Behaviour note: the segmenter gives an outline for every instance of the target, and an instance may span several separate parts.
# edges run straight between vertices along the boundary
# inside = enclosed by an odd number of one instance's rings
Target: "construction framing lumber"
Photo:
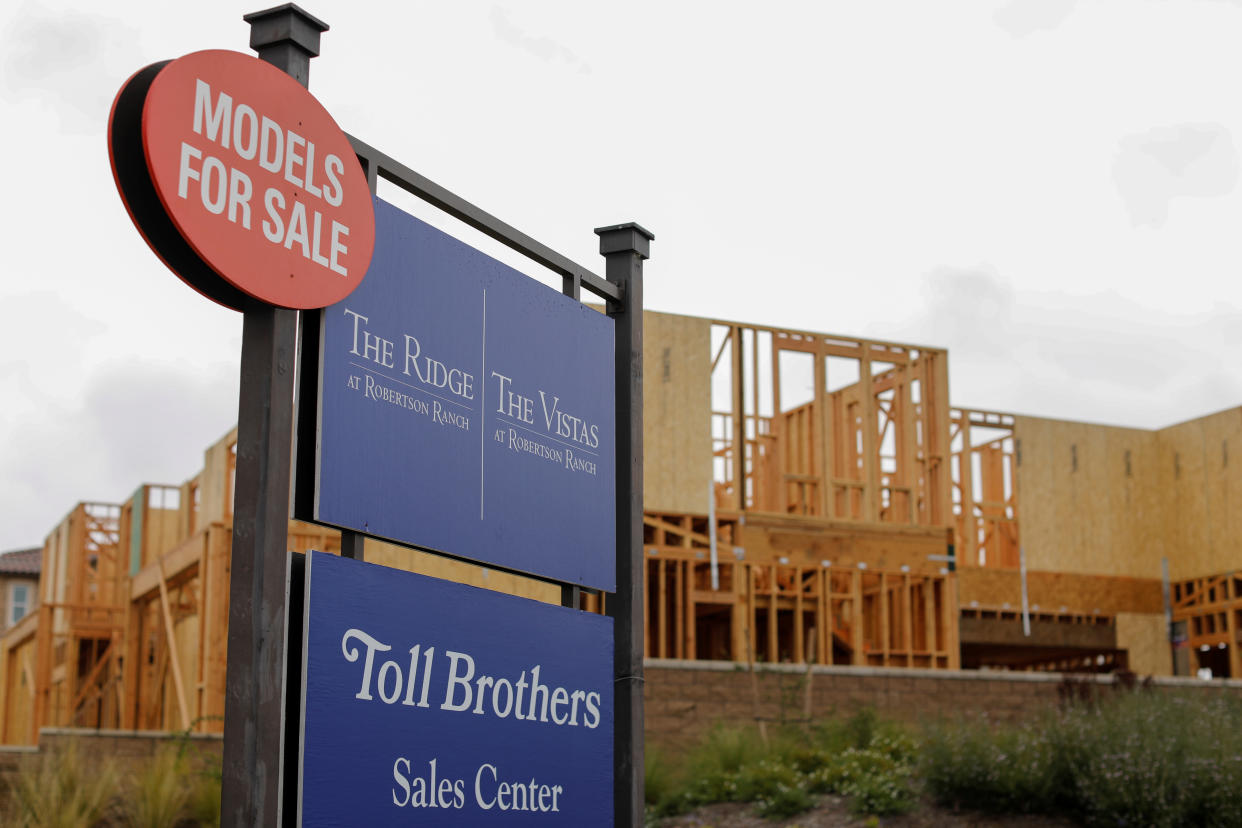
[[[1242,447],[1242,407],[1154,431],[1054,420],[948,405],[948,353],[943,349],[725,321],[647,312],[644,318],[644,653],[657,658],[956,669],[962,666],[1033,670],[1145,670],[1242,678]],[[205,450],[202,470],[179,486],[143,484],[123,504],[77,503],[44,540],[38,608],[0,637],[0,743],[29,745],[48,725],[222,732],[237,436],[234,429]],[[560,592],[544,583],[373,540],[366,541],[366,560],[557,604]],[[331,529],[289,522],[288,549],[340,552],[340,537]],[[1166,559],[1170,575],[1172,634],[1165,622],[1161,575]],[[580,607],[603,613],[609,596],[583,593]]]

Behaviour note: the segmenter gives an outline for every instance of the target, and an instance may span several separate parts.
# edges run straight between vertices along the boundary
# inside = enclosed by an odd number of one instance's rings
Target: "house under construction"
[[[655,658],[963,669],[1103,671],[1242,677],[1238,633],[1241,622],[1242,457],[1230,465],[1230,444],[1242,450],[1242,407],[1152,432],[951,407],[948,397],[948,353],[942,349],[647,312],[644,350],[646,655]],[[77,504],[44,541],[38,606],[0,638],[0,743],[34,743],[41,726],[222,731],[236,435],[232,433],[206,450],[202,471],[180,486],[142,485],[122,504]],[[544,583],[368,539],[366,560],[557,603],[561,592]],[[338,551],[340,537],[331,529],[290,521],[288,549]],[[590,608],[602,610],[603,597],[586,596]]]

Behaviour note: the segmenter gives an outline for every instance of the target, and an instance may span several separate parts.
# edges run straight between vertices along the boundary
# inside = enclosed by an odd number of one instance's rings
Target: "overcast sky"
[[[657,234],[646,272],[647,306],[658,310],[947,347],[954,405],[1153,428],[1242,404],[1242,207],[1237,140],[1242,134],[1242,3],[1225,1],[795,2],[349,2],[306,0],[303,7],[331,24],[311,71],[311,88],[344,128],[560,251],[602,271],[592,227],[634,219]],[[73,4],[16,0],[0,9],[0,145],[3,149],[4,274],[0,281],[0,550],[37,545],[77,500],[123,501],[140,482],[182,483],[202,466],[202,452],[235,422],[241,316],[203,300],[164,269],[133,229],[111,182],[104,127],[112,98],[129,74],[149,63],[206,48],[246,49],[248,28],[239,18],[265,2]]]

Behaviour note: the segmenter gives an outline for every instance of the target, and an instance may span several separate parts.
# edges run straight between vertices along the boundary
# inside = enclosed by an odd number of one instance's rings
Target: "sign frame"
[[[594,228],[605,263],[605,278],[550,248],[351,134],[350,139],[374,194],[380,178],[562,277],[562,293],[581,302],[584,289],[604,301],[606,314],[614,319],[615,469],[615,592],[601,597],[614,620],[614,819],[616,825],[641,825],[645,814],[644,781],[644,679],[643,426],[643,262],[649,258],[653,233],[633,222]],[[295,453],[293,468],[293,513],[301,520],[313,515],[315,460],[313,450],[317,429],[318,362],[320,347],[320,310],[301,312]],[[355,531],[341,530],[341,556],[364,559],[365,535]],[[561,606],[581,608],[582,587],[544,578],[561,589]]]
[[[303,396],[303,404],[317,407],[314,443],[300,441],[300,461],[313,462],[313,497],[297,497],[297,517],[406,546],[442,553],[492,568],[608,592],[615,590],[615,390],[609,370],[614,359],[615,321],[567,297],[376,196],[377,248],[367,279],[353,295],[315,315],[319,343],[315,396]],[[457,375],[470,384],[468,398],[419,380],[419,364],[406,359],[411,351],[432,354],[448,378]],[[529,420],[498,411],[498,386],[528,392]],[[467,431],[447,424],[450,414],[466,421]],[[434,469],[420,486],[416,469]]]

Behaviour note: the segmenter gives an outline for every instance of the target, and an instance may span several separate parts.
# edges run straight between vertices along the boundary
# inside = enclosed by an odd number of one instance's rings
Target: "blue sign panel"
[[[319,432],[315,519],[325,523],[506,568],[609,591],[615,590],[613,320],[539,283],[376,198],[376,244],[371,266],[360,287],[343,302],[325,309],[321,339]]]
[[[312,551],[307,558],[299,796],[301,825],[310,826],[581,826],[612,825],[613,699],[613,628],[611,619]]]

